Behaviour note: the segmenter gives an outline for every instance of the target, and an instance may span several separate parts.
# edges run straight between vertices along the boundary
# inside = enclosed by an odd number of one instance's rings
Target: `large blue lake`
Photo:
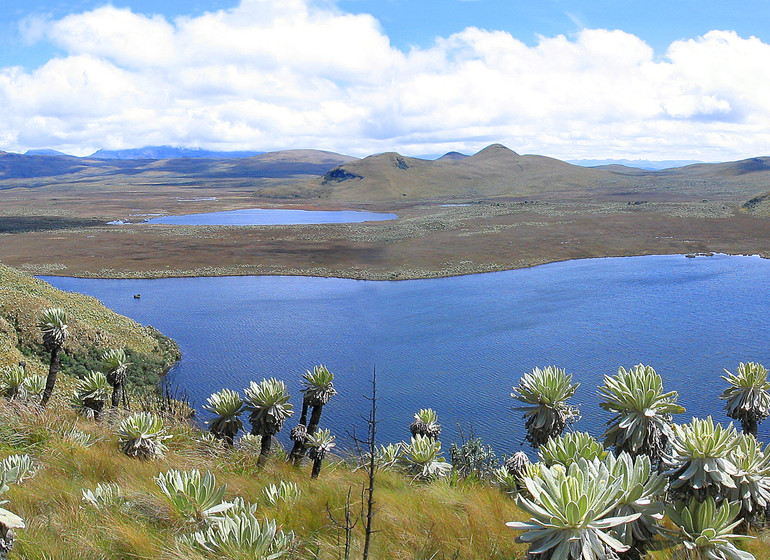
[[[396,214],[359,211],[316,211],[285,209],[261,209],[257,208],[173,216],[167,216],[149,219],[146,223],[189,225],[280,225],[307,224],[359,223],[369,221],[384,221],[396,219]]]
[[[566,368],[582,385],[574,398],[584,416],[574,427],[600,436],[608,414],[599,408],[596,390],[604,375],[641,362],[652,365],[663,377],[667,390],[677,390],[688,412],[679,421],[710,414],[725,422],[721,394],[723,367],[735,371],[740,361],[758,361],[770,366],[770,326],[767,299],[770,292],[770,261],[754,257],[715,257],[658,256],[570,261],[521,270],[438,279],[392,282],[300,277],[235,277],[144,280],[103,280],[45,277],[56,287],[93,295],[118,312],[155,327],[180,342],[184,359],[170,372],[173,382],[185,390],[198,408],[210,393],[225,387],[241,390],[251,381],[274,375],[287,381],[297,410],[301,404],[300,375],[320,362],[334,372],[339,393],[326,408],[322,423],[345,439],[345,431],[363,431],[372,370],[376,366],[378,378],[379,442],[406,439],[414,411],[430,406],[438,411],[446,448],[458,435],[458,427],[481,436],[500,454],[520,449],[525,431],[520,413],[512,411],[511,389],[524,371],[551,364]],[[760,439],[768,440],[770,420],[760,425]]]

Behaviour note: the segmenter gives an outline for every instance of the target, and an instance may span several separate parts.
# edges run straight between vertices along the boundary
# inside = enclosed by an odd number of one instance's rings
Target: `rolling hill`
[[[468,200],[502,198],[578,201],[583,200],[633,201],[638,200],[671,201],[710,198],[737,203],[748,199],[770,187],[770,158],[754,158],[736,162],[713,164],[699,164],[678,168],[655,171],[616,165],[590,169],[539,155],[521,155],[499,144],[494,144],[471,156],[449,154],[436,160],[410,158],[396,153],[384,153],[345,163],[331,170],[321,177],[293,185],[270,185],[259,191],[258,196],[282,198],[317,198],[335,201],[388,202],[415,200]]]

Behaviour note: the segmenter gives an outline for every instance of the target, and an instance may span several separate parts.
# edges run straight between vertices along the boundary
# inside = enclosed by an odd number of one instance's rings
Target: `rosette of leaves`
[[[566,434],[549,438],[547,442],[540,447],[538,451],[541,460],[549,467],[555,464],[560,464],[567,466],[581,458],[591,461],[596,458],[602,459],[608,454],[600,442],[586,432],[572,432]]]
[[[270,484],[263,488],[263,493],[264,499],[269,506],[273,507],[277,507],[282,503],[290,505],[297,501],[302,493],[296,483],[292,482],[287,482],[282,480],[277,484]]]
[[[719,396],[726,401],[726,408],[728,416],[741,422],[743,432],[757,435],[758,424],[770,415],[770,383],[767,378],[767,370],[760,364],[752,362],[739,364],[738,371],[735,375],[725,370],[726,375],[721,378],[729,383],[729,387]]]
[[[230,517],[250,514],[252,515],[256,515],[258,508],[258,504],[245,501],[242,497],[238,496],[231,501],[231,507],[226,510],[221,514],[224,516],[230,516]]]
[[[100,417],[106,401],[110,394],[111,387],[103,373],[95,371],[90,371],[83,379],[79,381],[72,398],[72,405],[79,413],[86,417],[98,420]]]
[[[311,478],[316,478],[320,475],[323,459],[330,450],[336,446],[335,442],[335,438],[328,429],[319,429],[313,434],[308,436],[306,444],[309,448],[309,456],[313,461],[313,465],[311,474]]]
[[[178,541],[182,544],[199,550],[216,558],[227,558],[237,560],[277,560],[288,556],[292,551],[294,536],[293,532],[285,533],[277,528],[275,520],[266,519],[261,523],[253,514],[247,513],[242,515],[224,516],[212,526],[201,531],[179,537]]]
[[[9,484],[17,483],[34,473],[32,461],[28,455],[12,455],[0,462],[0,495],[4,494],[9,488]],[[0,507],[0,557],[5,557],[13,546],[15,537],[14,530],[25,528],[25,524],[22,518],[7,509]],[[0,500],[0,505],[7,504],[8,500]]]
[[[642,454],[648,456],[656,464],[666,450],[671,434],[672,415],[682,413],[686,410],[676,403],[678,396],[676,391],[664,392],[661,378],[652,367],[639,364],[628,370],[620,367],[616,376],[605,376],[603,385],[598,388],[599,395],[605,399],[599,404],[603,409],[616,414],[608,423],[605,433],[605,446],[615,448],[618,453],[625,451],[635,456]]]
[[[617,526],[612,529],[612,534],[625,545],[632,547],[641,554],[646,546],[660,531],[660,522],[663,518],[664,500],[667,482],[665,477],[653,469],[650,458],[644,455],[634,457],[623,451],[617,458],[609,453],[603,461],[613,478],[621,481],[620,488],[619,503],[611,513],[612,517],[623,517],[639,513],[638,519]]]
[[[116,483],[98,483],[94,490],[88,489],[84,489],[82,492],[84,502],[93,507],[100,510],[122,505],[126,502],[121,487]]]
[[[375,468],[378,469],[390,470],[398,467],[402,460],[402,455],[405,444],[404,442],[398,442],[394,444],[380,445],[375,451]],[[369,466],[370,462],[370,454],[366,453],[361,455],[356,469]]]
[[[118,442],[121,449],[126,455],[142,459],[151,459],[162,456],[167,449],[163,442],[173,436],[164,433],[164,425],[160,418],[150,413],[144,412],[138,412],[124,419],[118,426]]]
[[[731,457],[738,444],[737,432],[731,423],[727,428],[715,423],[710,415],[705,419],[694,418],[690,424],[682,425],[673,425],[672,451],[671,456],[664,459],[669,468],[666,472],[670,482],[670,488],[675,493],[686,498],[693,496],[702,501],[706,496],[723,497],[736,488],[733,478],[738,472]]]
[[[154,479],[162,492],[168,499],[176,511],[183,517],[192,522],[200,522],[213,515],[221,513],[232,507],[232,503],[223,501],[227,485],[217,486],[215,475],[208,471],[202,474],[199,470],[183,471],[171,469],[164,473],[161,473]]]
[[[28,396],[32,396],[39,397],[44,392],[45,388],[46,380],[45,376],[38,374],[32,374],[25,377],[24,384],[25,391]]]
[[[494,471],[494,478],[497,485],[500,489],[510,495],[514,495],[524,489],[524,485],[523,480],[526,475],[532,477],[537,476],[541,463],[532,464],[527,455],[523,451],[519,451],[505,459],[503,466]]]
[[[613,476],[605,464],[597,460],[591,463],[582,458],[566,467],[558,464],[551,467],[543,466],[536,477],[524,477],[528,495],[521,493],[515,497],[517,505],[531,516],[527,522],[510,522],[505,525],[524,532],[515,538],[517,542],[529,543],[529,553],[543,560],[614,560],[618,554],[630,548],[612,535],[611,530],[621,525],[634,521],[640,517],[640,513],[618,516],[612,514],[620,504],[622,480]]]
[[[441,455],[441,443],[437,440],[433,440],[425,436],[418,435],[411,438],[411,443],[404,446],[403,459],[405,463],[407,471],[417,479],[425,481],[443,477],[449,474],[451,470],[451,464],[447,463]]]
[[[208,422],[210,432],[215,436],[225,441],[228,446],[232,447],[234,443],[234,439],[238,432],[243,428],[243,424],[240,418],[240,414],[243,408],[243,401],[240,396],[236,391],[226,388],[214,393],[208,397],[206,404],[203,405],[203,409],[217,415],[215,419]]]
[[[494,483],[499,487],[501,491],[511,496],[516,495],[520,488],[521,478],[511,471],[505,466],[501,466],[493,472]]]
[[[416,413],[414,415],[414,420],[410,426],[410,431],[413,436],[420,435],[434,440],[438,438],[441,432],[441,427],[438,423],[438,417],[436,412],[430,408],[425,409],[421,409]]]
[[[18,399],[22,399],[26,398],[27,390],[26,382],[27,376],[25,369],[18,365],[12,365],[3,368],[0,378],[0,390],[6,398],[12,401]]]
[[[525,412],[527,434],[526,438],[534,448],[543,444],[551,437],[561,434],[566,426],[579,418],[579,412],[577,408],[567,404],[567,400],[573,396],[580,384],[572,382],[572,376],[566,374],[564,369],[553,366],[549,366],[543,369],[535,367],[531,373],[524,374],[511,394],[513,398],[522,402],[524,406],[514,407],[514,410],[521,410]]]
[[[261,447],[257,465],[261,467],[266,461],[270,453],[272,445],[272,439],[281,429],[284,423],[293,413],[293,407],[289,402],[289,395],[285,383],[274,378],[270,378],[258,383],[252,381],[245,391],[246,396],[244,409],[250,411],[249,417],[252,427],[252,434],[261,436]]]
[[[0,475],[7,484],[15,484],[33,476],[35,472],[34,463],[28,454],[15,454],[7,457],[0,462]]]
[[[123,395],[123,388],[127,379],[128,369],[131,364],[124,349],[109,349],[102,356],[102,367],[106,375],[107,381],[113,387],[111,402],[112,408],[117,408]]]
[[[733,540],[755,538],[731,532],[742,522],[738,517],[741,507],[739,502],[724,501],[718,508],[713,497],[709,496],[703,502],[693,498],[688,502],[676,502],[668,506],[666,510],[667,515],[676,526],[678,530],[672,534],[685,546],[691,556],[699,560],[755,560],[753,555],[737,548]]]
[[[738,444],[732,454],[731,459],[738,472],[732,476],[736,487],[728,493],[729,499],[740,502],[742,518],[749,520],[767,509],[770,504],[770,454],[767,447],[763,452],[760,444],[753,435],[744,433],[738,436]]]

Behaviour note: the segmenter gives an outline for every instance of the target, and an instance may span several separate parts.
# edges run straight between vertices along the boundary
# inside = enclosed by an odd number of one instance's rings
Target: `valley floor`
[[[448,205],[449,201],[366,204],[341,204],[304,201],[293,204],[273,199],[257,199],[244,192],[196,187],[194,194],[179,188],[162,192],[70,194],[34,189],[13,189],[0,192],[1,214],[8,226],[0,232],[0,262],[38,274],[92,277],[146,277],[245,275],[306,275],[381,280],[426,278],[522,268],[550,262],[595,257],[716,252],[770,256],[770,219],[745,212],[733,203],[679,200],[566,201],[506,199],[454,201],[466,203]],[[111,220],[141,221],[143,216],[161,213],[181,214],[258,207],[321,209],[360,209],[398,213],[399,220],[358,224],[270,226],[190,226],[146,224],[106,225]]]

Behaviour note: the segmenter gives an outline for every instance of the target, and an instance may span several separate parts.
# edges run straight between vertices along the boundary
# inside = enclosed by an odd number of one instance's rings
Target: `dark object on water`
[[[134,297],[134,299],[139,299],[141,298],[141,294],[136,294],[132,297]]]

